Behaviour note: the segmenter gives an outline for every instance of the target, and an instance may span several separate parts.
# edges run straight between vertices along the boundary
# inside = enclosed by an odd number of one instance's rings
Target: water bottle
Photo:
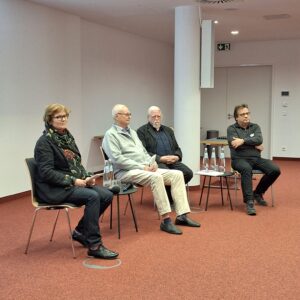
[[[114,175],[113,164],[111,160],[111,159],[108,160],[109,164],[109,175],[110,185],[113,185],[114,183]]]
[[[225,158],[224,147],[221,147],[220,154],[219,168],[220,172],[225,172],[226,170],[226,162]]]
[[[208,151],[206,146],[204,150],[203,163],[203,168],[207,173],[209,165]]]
[[[211,170],[217,171],[218,168],[216,162],[216,156],[215,147],[212,148],[211,161]]]
[[[107,160],[105,160],[104,170],[103,179],[103,186],[109,188],[111,186],[110,173],[109,161]]]

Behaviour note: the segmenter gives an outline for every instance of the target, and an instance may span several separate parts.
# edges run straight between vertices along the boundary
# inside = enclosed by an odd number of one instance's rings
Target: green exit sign
[[[220,51],[229,51],[230,49],[230,43],[218,43],[217,45],[217,49]]]

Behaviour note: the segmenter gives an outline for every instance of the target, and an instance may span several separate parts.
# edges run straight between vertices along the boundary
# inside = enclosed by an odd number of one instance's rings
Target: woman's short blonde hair
[[[65,106],[61,104],[55,103],[53,104],[51,104],[46,107],[43,119],[45,123],[50,123],[54,115],[60,112],[64,112],[67,116],[69,116],[70,110]]]

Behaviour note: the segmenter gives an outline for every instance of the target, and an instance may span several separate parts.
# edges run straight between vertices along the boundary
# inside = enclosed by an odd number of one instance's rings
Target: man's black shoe
[[[253,196],[258,205],[264,206],[268,206],[268,204],[263,198],[262,194],[259,194],[253,193]]]
[[[201,224],[191,219],[186,216],[180,216],[176,218],[175,223],[177,225],[193,227],[200,227],[201,225]]]
[[[254,205],[254,201],[248,201],[246,205],[247,214],[250,215],[256,215],[256,211]]]
[[[88,256],[91,256],[96,258],[109,259],[113,259],[117,258],[119,254],[116,252],[112,251],[108,249],[103,245],[100,245],[94,249],[89,248],[88,252]]]
[[[87,247],[88,245],[88,241],[87,243],[86,239],[83,234],[80,233],[74,230],[72,234],[72,239],[80,243],[82,246]]]
[[[182,234],[182,231],[178,228],[171,222],[166,223],[162,222],[160,225],[160,228],[161,230],[171,234],[178,234],[176,235]]]

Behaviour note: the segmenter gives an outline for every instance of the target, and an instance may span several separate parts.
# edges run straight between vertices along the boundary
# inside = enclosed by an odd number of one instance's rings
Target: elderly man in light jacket
[[[186,215],[190,212],[183,175],[182,171],[174,170],[161,169],[157,167],[157,163],[149,155],[134,130],[129,127],[131,118],[131,114],[127,106],[122,104],[118,104],[113,107],[112,112],[114,123],[110,129],[105,134],[103,141],[103,148],[106,153],[113,163],[116,178],[124,182],[130,182],[145,186],[151,186],[155,203],[162,218],[160,229],[168,233],[175,234],[182,234],[182,232],[176,225],[195,227],[200,227],[199,223],[191,219]],[[165,184],[171,186],[171,191],[174,202],[175,210],[177,216],[174,225],[170,217],[171,208],[165,188]]]

